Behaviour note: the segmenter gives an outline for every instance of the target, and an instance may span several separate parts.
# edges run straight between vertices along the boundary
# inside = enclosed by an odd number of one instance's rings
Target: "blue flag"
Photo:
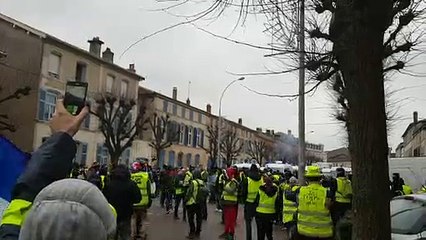
[[[18,178],[24,171],[28,161],[30,157],[30,155],[20,150],[16,146],[3,136],[0,136],[0,198],[1,198],[7,201],[11,201],[11,193],[14,186]]]

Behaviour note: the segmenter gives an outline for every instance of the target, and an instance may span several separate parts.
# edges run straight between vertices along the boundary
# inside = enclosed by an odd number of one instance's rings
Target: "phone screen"
[[[67,111],[73,115],[75,115],[79,114],[82,109],[85,105],[86,96],[87,90],[87,84],[81,84],[70,82],[68,83],[67,83],[64,101],[65,109],[66,107]]]

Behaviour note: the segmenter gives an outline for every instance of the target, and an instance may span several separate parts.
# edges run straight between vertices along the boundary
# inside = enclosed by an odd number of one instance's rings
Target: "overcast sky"
[[[163,12],[150,10],[167,6],[167,4],[155,2],[151,0],[77,0],[69,1],[47,0],[2,0],[0,12],[82,48],[88,49],[87,40],[97,35],[105,42],[104,49],[109,46],[115,54],[114,62],[126,68],[129,63],[135,63],[137,72],[147,78],[141,85],[170,96],[174,86],[178,87],[178,99],[184,102],[188,96],[188,83],[191,82],[190,93],[191,104],[204,110],[207,103],[213,104],[213,112],[217,113],[220,94],[227,84],[237,78],[229,72],[240,73],[263,71],[267,68],[275,68],[279,66],[273,59],[267,59],[262,56],[267,52],[223,41],[206,34],[189,25],[181,26],[141,42],[120,58],[119,57],[127,47],[141,37],[184,20]],[[297,115],[297,101],[260,96],[250,92],[238,84],[234,84],[226,93],[222,105],[223,113],[227,118],[236,121],[239,117],[243,118],[243,123],[252,128],[260,127],[285,132],[289,129],[297,135],[298,120]],[[402,141],[401,136],[407,126],[412,120],[412,111],[418,111],[420,118],[426,118],[426,79],[404,75],[395,75],[387,85],[390,93],[396,91],[389,99],[397,104],[392,108],[397,110],[397,120],[393,121],[389,135],[389,145],[394,148]],[[344,127],[332,117],[334,104],[331,99],[329,91],[324,86],[306,100],[306,139],[311,142],[324,144],[326,151],[346,145]],[[297,93],[297,73],[279,76],[247,76],[244,84],[258,91],[281,94]],[[258,16],[249,18],[245,25],[237,29],[231,37],[239,40],[264,45],[271,40],[261,32],[264,30],[262,17]],[[207,26],[205,22],[197,23],[218,34],[228,35],[234,27],[237,15],[234,11],[228,11],[223,18]],[[197,12],[199,5],[187,4],[174,12],[183,13]],[[421,72],[425,65],[418,65],[411,70]]]

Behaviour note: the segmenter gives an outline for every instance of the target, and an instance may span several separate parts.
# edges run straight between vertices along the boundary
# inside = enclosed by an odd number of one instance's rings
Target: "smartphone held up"
[[[85,106],[86,104],[87,91],[88,87],[88,82],[68,81],[66,85],[66,88],[64,100],[64,105],[68,112],[73,115],[78,115]]]

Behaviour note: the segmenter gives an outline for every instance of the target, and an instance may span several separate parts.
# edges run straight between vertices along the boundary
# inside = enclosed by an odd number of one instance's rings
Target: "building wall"
[[[40,37],[26,31],[18,26],[6,21],[0,19],[0,51],[7,53],[7,57],[0,59],[0,85],[3,89],[0,93],[0,98],[7,96],[14,92],[18,88],[28,86],[31,88],[30,95],[22,97],[21,99],[14,99],[0,105],[0,112],[8,115],[10,122],[14,124],[17,130],[14,133],[5,131],[1,133],[8,138],[24,151],[32,152],[32,142],[34,130],[34,126],[33,122],[35,118],[37,109],[38,88],[40,79],[40,70],[42,50],[42,42]]]

